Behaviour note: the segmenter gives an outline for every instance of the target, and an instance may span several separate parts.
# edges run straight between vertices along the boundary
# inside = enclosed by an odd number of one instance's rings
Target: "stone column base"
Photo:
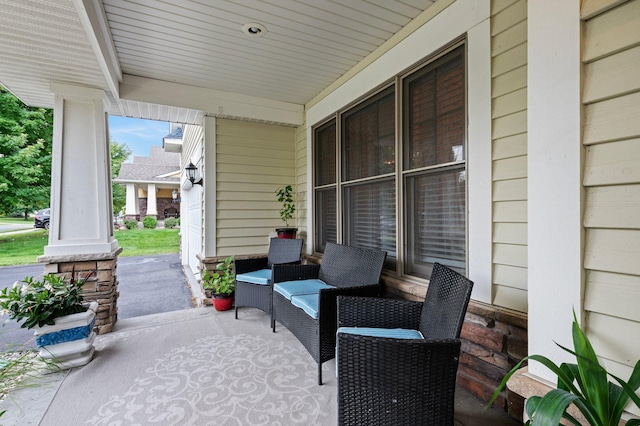
[[[52,273],[58,276],[65,276],[70,278],[73,273],[76,279],[86,279],[83,289],[84,300],[88,302],[94,301],[98,303],[98,307],[96,311],[96,322],[94,330],[97,334],[103,334],[111,332],[117,320],[118,283],[116,274],[117,256],[123,251],[120,247],[110,253],[69,255],[61,256],[40,256],[37,262],[46,263],[44,273],[47,274]]]

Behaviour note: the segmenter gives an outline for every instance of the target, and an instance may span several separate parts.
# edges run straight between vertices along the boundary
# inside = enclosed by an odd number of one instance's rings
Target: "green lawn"
[[[120,230],[115,232],[115,237],[123,250],[120,256],[133,256],[174,253],[178,253],[180,240],[179,229],[134,229],[132,230]],[[48,231],[42,230],[36,230],[31,232],[12,234],[0,234],[0,266],[17,265],[37,263],[37,257],[44,253],[44,246],[48,244]]]

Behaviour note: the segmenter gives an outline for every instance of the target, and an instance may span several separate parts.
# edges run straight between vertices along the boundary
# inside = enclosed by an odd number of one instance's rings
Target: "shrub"
[[[127,229],[133,229],[137,228],[138,224],[139,223],[135,220],[128,219],[130,220],[124,220],[124,224]]]
[[[157,224],[157,219],[154,217],[150,216],[146,216],[143,220],[143,224],[144,228],[152,229],[156,228]]]
[[[165,218],[164,224],[165,228],[167,228],[171,229],[177,226],[178,222],[176,218],[167,218],[166,220]]]

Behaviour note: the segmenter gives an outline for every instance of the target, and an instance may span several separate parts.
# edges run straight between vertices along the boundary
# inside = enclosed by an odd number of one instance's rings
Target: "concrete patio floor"
[[[3,425],[26,425],[56,426],[47,417],[52,413],[47,413],[59,398],[65,398],[64,392],[70,392],[69,387],[62,384],[72,373],[56,373],[43,377],[37,386],[14,391],[0,406],[0,412],[3,408],[8,411],[1,420]],[[252,320],[246,317],[245,321],[232,319],[232,314],[215,312],[212,307],[203,307],[119,320],[111,338],[117,340],[117,334],[125,335],[133,331],[154,327],[164,327],[181,322],[187,324],[200,318],[224,318],[215,315],[227,315],[224,319],[229,329],[235,324],[255,330],[256,338],[272,339],[273,337],[269,327],[261,327],[248,323]],[[456,426],[515,426],[521,424],[500,411],[493,409],[485,411],[483,403],[463,389],[458,389],[456,396]],[[325,402],[325,409],[335,413],[335,399],[330,399]],[[325,370],[336,368],[332,361],[325,363]],[[118,371],[100,371],[99,374],[118,375]],[[316,371],[312,359],[308,357],[310,371]],[[74,396],[72,398],[96,398],[87,394]],[[322,387],[336,387],[335,379]],[[158,339],[176,339],[170,336],[157,335]],[[99,361],[96,359],[82,369],[90,368]],[[248,316],[256,320],[256,312],[249,312]],[[110,352],[108,357],[117,357],[119,352]],[[265,318],[257,317],[257,321],[268,320],[265,314]],[[153,424],[181,424],[179,423],[157,423]],[[332,420],[326,424],[335,424]],[[327,370],[327,376],[332,374]],[[113,365],[119,365],[116,361]]]

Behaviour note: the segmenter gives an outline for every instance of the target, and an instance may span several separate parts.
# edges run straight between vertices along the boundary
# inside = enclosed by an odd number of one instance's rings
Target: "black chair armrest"
[[[373,297],[350,297],[340,296],[338,299],[338,327],[359,327],[392,328],[419,329],[422,302],[418,302],[395,299],[389,299]]]
[[[317,279],[319,274],[320,265],[314,264],[310,265],[292,264],[275,264],[273,267],[273,283],[306,279]]]
[[[255,271],[268,268],[268,258],[265,256],[263,257],[247,259],[235,260],[235,266],[236,274],[241,274]]]

